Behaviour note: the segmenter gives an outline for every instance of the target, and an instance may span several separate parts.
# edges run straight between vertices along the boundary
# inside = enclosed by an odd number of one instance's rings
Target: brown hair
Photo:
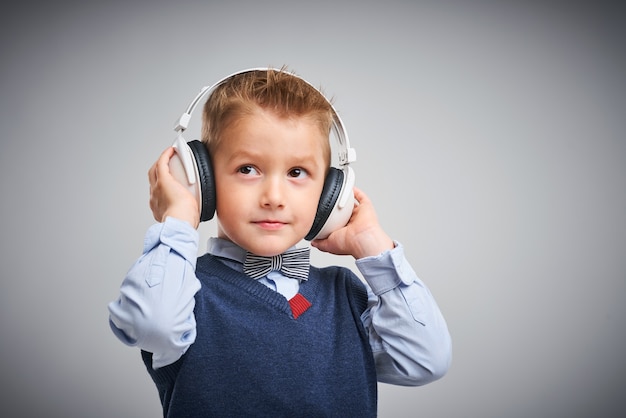
[[[331,103],[323,96],[321,92],[299,77],[286,71],[284,67],[280,70],[269,69],[265,70],[253,70],[237,74],[227,79],[214,89],[204,106],[202,118],[202,139],[212,156],[220,142],[223,130],[230,124],[242,117],[253,113],[255,109],[259,107],[273,112],[280,117],[288,118],[293,117],[304,117],[311,118],[319,127],[322,134],[328,137],[331,129],[334,113]],[[323,145],[326,161],[330,166],[330,144],[326,140]]]

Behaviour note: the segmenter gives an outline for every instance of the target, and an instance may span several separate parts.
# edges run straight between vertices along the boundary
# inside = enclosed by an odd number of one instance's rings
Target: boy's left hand
[[[392,240],[384,231],[379,224],[375,210],[372,203],[365,193],[356,187],[354,188],[355,206],[351,218],[346,226],[332,233],[325,239],[312,241],[311,245],[319,250],[339,255],[351,255],[356,259],[378,255],[385,251],[395,248]]]

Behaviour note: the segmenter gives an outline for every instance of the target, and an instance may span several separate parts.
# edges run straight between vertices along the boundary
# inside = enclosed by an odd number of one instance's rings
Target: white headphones
[[[198,201],[201,221],[207,221],[213,218],[216,207],[216,197],[214,179],[211,161],[207,148],[202,142],[195,140],[188,142],[182,136],[190,121],[192,113],[202,98],[211,93],[219,86],[232,77],[249,72],[260,71],[282,71],[269,68],[255,68],[238,72],[230,75],[210,86],[203,87],[184,112],[176,122],[174,129],[178,134],[173,145],[177,153],[170,159],[170,171],[177,180],[188,187]],[[355,181],[354,170],[348,165],[356,160],[356,152],[350,145],[347,133],[338,114],[329,102],[333,112],[332,130],[339,145],[338,168],[331,167],[326,177],[313,224],[305,240],[323,239],[336,230],[346,225],[350,218],[354,205],[354,198],[353,189]],[[296,75],[288,74],[301,79],[314,88],[311,84]]]

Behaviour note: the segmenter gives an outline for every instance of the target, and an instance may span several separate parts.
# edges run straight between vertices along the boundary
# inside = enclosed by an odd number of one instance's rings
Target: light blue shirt
[[[115,335],[125,344],[138,347],[153,354],[153,368],[159,368],[177,361],[195,340],[196,328],[194,313],[195,295],[200,288],[200,283],[195,274],[199,236],[198,232],[187,223],[173,218],[167,218],[165,222],[152,225],[145,235],[143,253],[131,268],[122,282],[119,298],[108,305],[111,327]],[[387,383],[412,386],[426,384],[443,376],[448,370],[451,360],[451,341],[446,323],[430,291],[417,276],[405,257],[402,245],[397,242],[395,248],[376,256],[357,260],[356,265],[365,279],[369,297],[368,307],[361,318],[367,332],[376,363],[378,380]],[[208,251],[231,267],[241,271],[245,251],[236,245],[222,239],[210,238]],[[278,272],[272,272],[259,281],[289,299],[298,292],[299,280],[287,278]]]

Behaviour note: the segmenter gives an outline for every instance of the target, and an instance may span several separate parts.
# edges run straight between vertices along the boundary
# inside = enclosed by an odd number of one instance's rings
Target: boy
[[[348,224],[323,239],[315,239],[310,244],[321,251],[353,256],[367,283],[363,283],[348,269],[337,267],[317,268],[306,264],[307,274],[294,277],[276,267],[259,275],[245,272],[255,256],[276,256],[292,249],[306,236],[313,223],[330,160],[329,133],[334,110],[321,93],[297,77],[282,70],[256,70],[233,75],[212,92],[203,111],[203,140],[211,156],[215,185],[218,237],[210,239],[208,253],[197,259],[199,214],[196,198],[171,175],[168,164],[174,153],[173,147],[165,150],[149,171],[151,209],[158,222],[147,231],[143,253],[122,282],[120,297],[109,305],[111,330],[126,344],[141,347],[142,357],[159,393],[165,417],[284,416],[376,416],[377,381],[403,385],[423,385],[446,374],[451,358],[450,338],[445,322],[428,289],[417,277],[404,256],[402,246],[390,238],[379,225],[373,205],[364,192],[354,187],[355,206]]]

